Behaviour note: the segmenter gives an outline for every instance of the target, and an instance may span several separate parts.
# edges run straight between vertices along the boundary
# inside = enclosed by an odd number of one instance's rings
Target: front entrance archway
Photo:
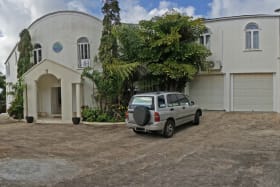
[[[81,76],[80,72],[78,72],[68,67],[56,62],[45,59],[40,63],[34,66],[24,74],[24,82],[26,83],[26,87],[24,96],[24,116],[33,116],[35,121],[40,117],[50,118],[56,117],[60,119],[64,122],[71,122],[73,116],[80,117],[81,97]],[[74,114],[73,111],[73,85],[75,85],[76,97],[76,109]]]
[[[37,102],[38,106],[37,105],[38,111],[38,117],[61,117],[61,108],[62,104],[61,95],[61,81],[51,74],[43,74],[38,80],[37,84],[38,86],[37,90],[38,100]]]

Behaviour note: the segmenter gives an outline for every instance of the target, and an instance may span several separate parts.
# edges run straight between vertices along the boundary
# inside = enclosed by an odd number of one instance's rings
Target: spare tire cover
[[[133,116],[135,121],[137,124],[142,126],[147,124],[150,120],[150,112],[148,108],[144,106],[136,106],[134,110]]]

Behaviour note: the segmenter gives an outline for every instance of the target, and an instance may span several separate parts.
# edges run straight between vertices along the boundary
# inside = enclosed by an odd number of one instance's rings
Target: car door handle
[[[170,111],[174,111],[174,108],[171,108]]]

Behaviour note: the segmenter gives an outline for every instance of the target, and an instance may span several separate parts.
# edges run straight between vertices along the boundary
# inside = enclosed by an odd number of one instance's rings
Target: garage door
[[[233,110],[236,111],[273,111],[273,78],[272,74],[236,74],[234,75],[233,76]]]
[[[200,75],[202,76],[198,76],[191,82],[190,87],[190,96],[193,101],[198,104],[201,108],[211,110],[224,110],[224,75]]]

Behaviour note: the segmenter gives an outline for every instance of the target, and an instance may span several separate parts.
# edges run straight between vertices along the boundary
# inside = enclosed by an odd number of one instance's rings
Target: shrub
[[[122,106],[122,107],[116,105],[112,105],[114,106],[111,106],[109,111],[104,111],[97,109],[91,108],[87,106],[82,107],[82,115],[83,121],[92,122],[120,122],[124,121],[126,108]]]

